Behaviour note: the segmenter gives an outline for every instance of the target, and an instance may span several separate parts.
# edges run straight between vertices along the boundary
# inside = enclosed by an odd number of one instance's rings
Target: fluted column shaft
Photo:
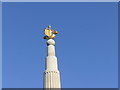
[[[47,52],[46,63],[46,69],[44,73],[44,88],[60,88],[60,74],[58,70],[57,59],[57,57],[55,55],[55,48],[54,44],[55,46],[55,41],[53,39],[49,39],[47,42],[48,54]]]

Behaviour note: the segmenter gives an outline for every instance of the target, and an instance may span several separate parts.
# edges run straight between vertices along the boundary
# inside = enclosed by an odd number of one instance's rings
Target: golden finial
[[[44,39],[48,39],[46,40],[50,39],[53,39],[56,35],[57,33],[58,35],[58,31],[52,30],[50,24],[46,29],[45,27],[44,34],[45,34]]]

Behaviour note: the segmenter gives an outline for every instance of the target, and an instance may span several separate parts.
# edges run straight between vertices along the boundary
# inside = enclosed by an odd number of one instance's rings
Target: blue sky
[[[20,3],[5,3],[4,1],[3,6],[3,88],[43,88],[43,73],[45,70],[45,58],[47,54],[46,42],[43,38],[43,32],[45,27],[51,25],[58,30],[59,34],[55,37],[56,45],[56,53],[58,58],[59,68],[61,74],[61,78],[62,88],[117,88],[118,86],[118,53],[117,55],[118,49],[118,45],[117,41],[118,36],[117,11],[117,3],[104,3],[91,3],[93,2],[87,3],[51,3]]]

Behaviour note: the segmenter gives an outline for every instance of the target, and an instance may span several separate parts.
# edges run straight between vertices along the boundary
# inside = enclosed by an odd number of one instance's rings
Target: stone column
[[[60,83],[60,74],[58,70],[57,59],[57,57],[55,55],[55,48],[54,44],[55,46],[55,41],[52,39],[50,39],[47,41],[48,53],[46,60],[46,69],[44,73],[44,88],[52,89],[53,88],[61,88]]]

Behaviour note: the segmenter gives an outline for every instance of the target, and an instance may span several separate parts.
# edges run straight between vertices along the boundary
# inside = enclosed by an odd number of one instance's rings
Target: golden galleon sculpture
[[[44,39],[48,39],[46,40],[51,39],[55,39],[53,38],[57,35],[55,34],[58,34],[58,31],[52,30],[50,24],[46,29],[45,27],[44,34],[45,34]]]

